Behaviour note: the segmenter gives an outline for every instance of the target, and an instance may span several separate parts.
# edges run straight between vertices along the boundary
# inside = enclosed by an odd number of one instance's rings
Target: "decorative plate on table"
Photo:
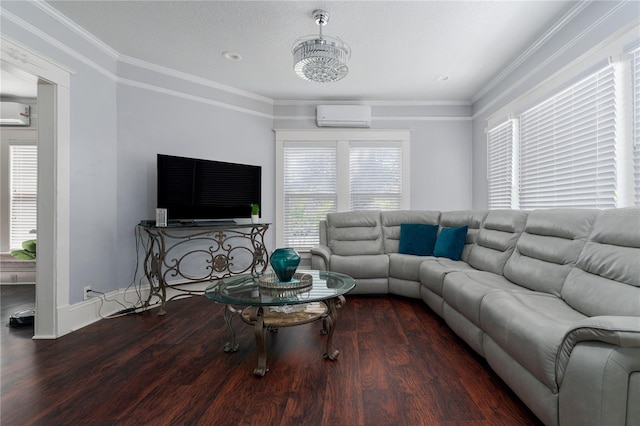
[[[312,285],[313,281],[312,275],[305,273],[294,273],[293,278],[287,282],[280,281],[275,273],[268,273],[270,274],[265,274],[259,277],[259,286],[264,288],[277,289],[295,289],[307,287]]]

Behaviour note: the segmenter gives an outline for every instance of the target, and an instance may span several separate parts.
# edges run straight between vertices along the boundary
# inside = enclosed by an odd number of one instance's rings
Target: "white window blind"
[[[304,249],[319,244],[319,222],[325,219],[327,213],[337,211],[337,150],[335,144],[331,146],[295,146],[295,144],[285,144],[284,149],[284,243],[286,247],[292,247]]]
[[[349,161],[350,189],[350,210],[396,210],[402,207],[402,147],[400,143],[389,142],[383,145],[375,145],[364,143],[352,143],[350,147]]]
[[[320,243],[319,222],[325,219],[327,213],[340,211],[374,209],[378,210],[401,209],[410,209],[410,163],[410,133],[406,130],[300,130],[283,129],[276,132],[276,245],[291,247],[303,252]]]
[[[22,242],[37,238],[31,231],[36,229],[37,223],[37,147],[33,145],[13,145],[9,146],[10,192],[10,249],[22,249]]]
[[[613,69],[609,66],[585,79],[559,94],[524,113],[520,117],[519,188],[520,209],[572,207],[599,208],[615,208],[616,174],[615,131],[616,119],[614,76]]]
[[[634,174],[635,196],[635,205],[640,207],[640,47],[633,52],[632,66],[634,101]]]
[[[487,138],[487,157],[488,191],[488,203],[489,209],[507,209],[512,208],[512,191],[514,171],[513,168],[513,133],[514,122],[510,120],[505,123],[494,128],[488,131]]]

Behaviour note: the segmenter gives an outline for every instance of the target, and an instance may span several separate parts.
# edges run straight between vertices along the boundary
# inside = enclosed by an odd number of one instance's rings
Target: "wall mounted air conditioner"
[[[364,105],[317,105],[317,125],[320,127],[371,127],[371,107]]]
[[[0,125],[5,126],[30,126],[30,106],[13,102],[0,102]]]

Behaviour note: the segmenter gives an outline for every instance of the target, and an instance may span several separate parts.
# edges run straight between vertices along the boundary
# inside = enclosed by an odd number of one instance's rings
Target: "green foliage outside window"
[[[10,254],[15,258],[22,260],[32,260],[36,259],[36,240],[35,239],[31,240],[27,240],[22,243],[22,249],[18,250],[12,250]]]

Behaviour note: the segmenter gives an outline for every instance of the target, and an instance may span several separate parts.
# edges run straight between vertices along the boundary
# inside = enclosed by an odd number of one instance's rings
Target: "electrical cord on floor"
[[[158,303],[152,304],[143,304],[140,306],[135,306],[128,307],[119,301],[114,299],[108,299],[104,293],[99,291],[93,290],[88,290],[88,292],[97,294],[100,301],[100,306],[98,310],[98,316],[103,319],[112,319],[121,317],[127,315],[133,314],[137,314],[145,311],[151,308]],[[105,301],[108,302],[115,302],[125,308],[113,314],[104,317],[101,313]]]
[[[112,300],[108,299],[105,293],[94,290],[88,290],[88,292],[97,294],[100,301],[100,306],[98,310],[98,316],[103,319],[111,319],[120,317],[125,315],[141,313],[152,308],[160,303],[160,300],[154,303],[150,303],[150,297],[143,301],[142,291],[143,281],[147,275],[143,274],[139,277],[140,269],[140,258],[146,256],[149,250],[149,246],[140,228],[136,225],[134,235],[135,243],[136,263],[132,280],[124,290],[124,302],[132,305],[128,307],[120,301],[114,299]],[[105,302],[115,302],[121,305],[123,309],[106,317],[100,314]],[[129,289],[133,287],[137,297],[136,301],[130,302],[126,300]]]
[[[126,301],[127,292],[132,286],[137,294],[137,301],[132,304],[136,305],[138,304],[142,305],[144,304],[142,294],[142,282],[144,275],[137,279],[139,273],[140,259],[140,249],[143,249],[142,256],[146,255],[148,248],[143,235],[139,227],[137,225],[134,232],[136,263],[134,271],[133,277],[129,285],[126,287],[124,296]]]

